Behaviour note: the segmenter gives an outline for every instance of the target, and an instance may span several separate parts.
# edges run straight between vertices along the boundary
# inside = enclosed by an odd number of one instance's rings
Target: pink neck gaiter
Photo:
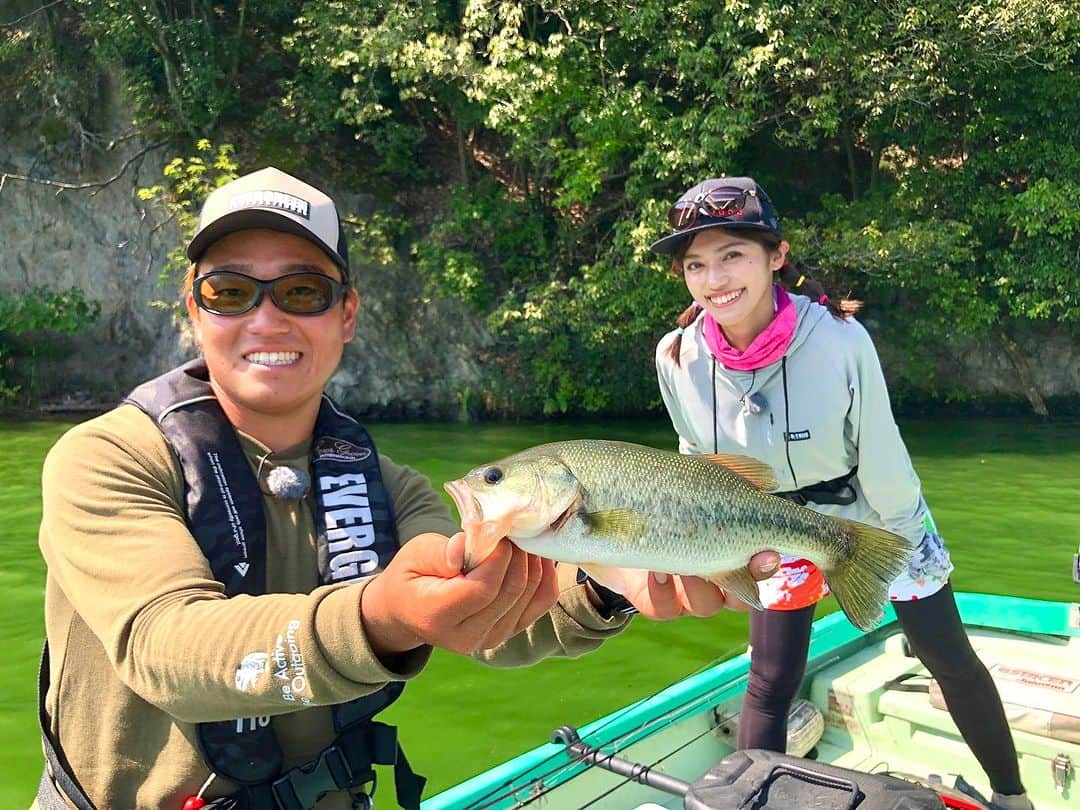
[[[713,355],[725,368],[741,371],[759,369],[778,361],[784,354],[792,341],[797,322],[795,308],[785,290],[779,285],[774,285],[775,314],[767,327],[759,333],[745,351],[740,351],[729,344],[719,325],[708,312],[703,319],[703,334],[706,344]]]

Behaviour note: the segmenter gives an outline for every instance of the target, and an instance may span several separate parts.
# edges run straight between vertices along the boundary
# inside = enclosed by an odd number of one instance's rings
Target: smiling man
[[[202,356],[136,388],[117,409],[71,429],[48,454],[43,474],[43,518],[39,542],[48,566],[46,597],[47,654],[42,671],[43,737],[48,763],[36,802],[39,807],[118,808],[368,808],[377,765],[393,767],[399,804],[417,808],[423,785],[404,758],[394,729],[374,719],[424,667],[435,645],[499,665],[524,665],[548,655],[580,656],[625,626],[628,616],[612,610],[615,600],[578,581],[574,567],[560,569],[503,541],[483,563],[463,574],[464,541],[448,510],[426,478],[378,453],[367,431],[323,394],[356,328],[360,298],[351,283],[346,243],[336,206],[324,192],[269,167],[227,184],[209,196],[187,253],[191,261],[183,295]],[[700,580],[642,576],[630,600],[650,618],[713,614],[725,606],[725,594]],[[770,552],[754,562],[776,563]]]

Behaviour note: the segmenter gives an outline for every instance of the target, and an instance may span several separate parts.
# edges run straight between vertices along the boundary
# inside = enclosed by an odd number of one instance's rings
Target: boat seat
[[[1055,741],[1080,745],[1080,671],[1070,672],[1059,663],[1015,655],[1007,661],[990,645],[979,653],[990,673],[1000,694],[1009,724],[1013,730],[1040,736]],[[925,677],[911,681],[920,682],[928,687],[927,691],[901,691],[887,688],[878,698],[878,711],[885,716],[891,716],[955,733],[955,729],[936,682],[931,681],[925,669],[919,669]]]

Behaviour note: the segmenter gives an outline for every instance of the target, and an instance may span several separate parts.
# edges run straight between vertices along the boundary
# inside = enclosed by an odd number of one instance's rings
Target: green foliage
[[[915,309],[921,302],[927,309],[919,318],[909,321],[909,333],[914,340],[924,340],[932,335],[983,334],[994,321],[998,306],[981,291],[975,265],[978,245],[970,225],[957,218],[923,218],[918,210],[906,204],[903,192],[891,188],[852,202],[833,194],[822,199],[823,208],[789,229],[788,238],[800,248],[798,259],[807,272],[838,292],[850,290],[873,303],[877,298],[900,303],[903,309]]]
[[[471,188],[458,184],[451,187],[427,233],[415,243],[415,261],[417,268],[428,276],[443,295],[464,300],[480,313],[490,313],[503,297],[515,295],[547,279],[552,263],[544,228],[544,213],[535,201],[513,200],[503,187],[489,178]]]
[[[44,147],[54,147],[70,140],[78,153],[84,150],[99,122],[101,103],[106,82],[104,68],[88,52],[90,45],[80,30],[78,14],[64,5],[48,4],[34,8],[30,3],[9,3],[4,6],[3,16],[13,15],[19,22],[7,26],[0,24],[0,132],[11,132],[16,125],[23,131],[35,132]]]
[[[169,0],[74,0],[73,4],[81,13],[86,31],[94,38],[94,51],[102,61],[121,71],[131,100],[142,123],[161,132],[185,135],[193,141],[215,133],[219,125],[239,115],[249,115],[265,96],[266,83],[291,67],[282,62],[276,40],[292,20],[291,3],[280,0],[218,4],[205,1],[186,3]]]
[[[467,395],[505,413],[620,412],[656,406],[651,349],[688,297],[645,247],[663,231],[665,209],[684,188],[707,176],[748,173],[764,184],[780,209],[795,257],[835,289],[867,298],[868,312],[902,348],[912,383],[927,375],[926,346],[955,338],[978,338],[1031,320],[1077,321],[1080,170],[1080,8],[1071,0],[959,2],[853,0],[684,0],[680,2],[429,0],[388,5],[374,0],[308,0],[299,11],[284,1],[226,4],[79,0],[70,7],[94,38],[95,57],[120,69],[142,124],[233,143],[252,165],[269,155],[377,193],[398,218],[356,222],[379,262],[406,256],[440,294],[461,298],[486,318],[495,341],[484,386]],[[170,179],[150,194],[190,219],[203,192],[232,172],[198,147],[201,163],[174,162]],[[10,36],[0,42],[0,64],[27,65],[33,51]],[[43,120],[45,138],[61,135]]]
[[[189,264],[184,247],[194,234],[202,204],[212,191],[238,177],[238,165],[233,159],[234,147],[230,144],[221,144],[215,148],[210,141],[203,139],[196,143],[196,153],[186,157],[177,157],[170,161],[163,170],[164,182],[153,186],[141,188],[137,192],[139,199],[152,202],[162,208],[170,220],[175,220],[181,235],[180,244],[169,252],[162,273],[162,282],[174,280],[185,272]]]
[[[0,296],[0,410],[19,404],[21,399],[25,405],[32,403],[36,395],[37,367],[41,358],[51,355],[60,347],[60,336],[73,335],[84,330],[96,320],[100,313],[100,304],[95,301],[87,301],[81,289],[75,288],[57,291],[40,286],[19,296]]]
[[[0,298],[0,330],[16,337],[38,331],[48,331],[71,335],[83,330],[97,319],[100,313],[100,304],[95,301],[87,301],[79,288],[71,288],[61,291],[54,291],[40,286],[21,296]]]
[[[1040,320],[1054,318],[1076,322],[1080,321],[1080,286],[1077,282],[1077,270],[1080,265],[1080,183],[1063,177],[1057,180],[1041,177],[1013,198],[1014,206],[1003,213],[1005,223],[1014,229],[1014,237],[1005,249],[992,255],[991,260],[999,276],[994,282],[1011,315],[1019,319]]]

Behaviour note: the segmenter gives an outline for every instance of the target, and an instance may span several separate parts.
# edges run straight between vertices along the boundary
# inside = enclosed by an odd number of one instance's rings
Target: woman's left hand
[[[750,607],[736,596],[699,577],[671,575],[637,570],[622,569],[626,588],[623,594],[638,610],[645,617],[654,620],[665,621],[686,615],[705,617],[713,616],[724,609],[747,611]],[[764,551],[754,555],[748,566],[755,581],[766,579],[778,570],[780,555],[772,551]]]

